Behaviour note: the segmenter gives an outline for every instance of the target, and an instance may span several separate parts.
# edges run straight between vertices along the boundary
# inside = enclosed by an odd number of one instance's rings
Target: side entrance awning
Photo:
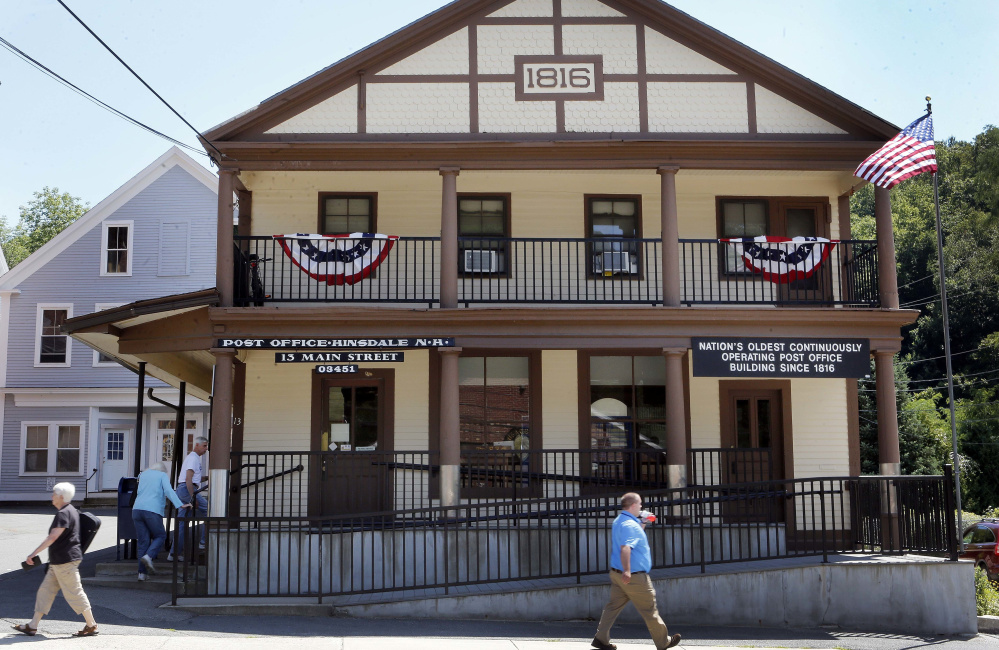
[[[209,308],[220,304],[220,296],[215,288],[205,290],[145,300],[67,320],[62,329],[66,334],[137,372],[140,362],[146,362],[146,373],[175,387],[179,387],[180,382],[187,382],[188,393],[207,402],[211,394],[214,357],[209,351],[213,342]]]

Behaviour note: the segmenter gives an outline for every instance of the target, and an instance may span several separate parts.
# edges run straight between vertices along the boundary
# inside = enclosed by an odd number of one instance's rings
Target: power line
[[[210,142],[186,119],[175,109],[160,95],[113,50],[78,16],[67,6],[63,0],[57,0],[62,7],[71,15],[127,69],[151,92],[206,143],[220,156],[218,163],[222,159],[227,157]]]
[[[24,52],[0,36],[0,45],[36,68],[79,94],[104,109],[134,125],[139,127],[174,144],[199,154],[207,156],[207,153],[169,136],[147,125],[111,106],[83,90]]]
[[[922,298],[909,302],[901,304],[900,308],[919,306],[924,306],[928,304],[935,303],[942,294],[937,293],[932,296],[926,298]],[[948,296],[949,299],[960,297],[993,289],[992,287],[986,287],[979,289],[975,289],[951,296]]]
[[[945,358],[945,354],[941,356],[897,362],[896,365],[908,365],[928,361],[937,360]],[[985,349],[985,346],[961,352],[952,353],[951,357],[959,355],[971,353]]]
[[[897,289],[902,289],[917,283],[924,280],[935,277],[935,274],[929,274],[931,275],[924,276],[901,286]]]

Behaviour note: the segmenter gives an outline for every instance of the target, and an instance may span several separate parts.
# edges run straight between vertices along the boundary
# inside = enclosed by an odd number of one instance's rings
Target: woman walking
[[[59,483],[53,487],[52,504],[57,510],[47,537],[26,559],[26,564],[33,565],[38,553],[47,548],[50,567],[37,593],[33,619],[28,623],[14,626],[15,630],[30,636],[35,635],[42,616],[47,615],[60,589],[68,603],[77,614],[82,614],[86,622],[85,627],[73,635],[80,637],[97,635],[98,630],[89,600],[83,590],[79,572],[79,568],[83,555],[81,545],[79,512],[70,504],[76,490],[72,483]]]
[[[175,491],[171,487],[165,463],[159,462],[152,465],[140,474],[136,498],[133,505],[132,516],[137,538],[138,570],[138,581],[145,581],[147,573],[155,573],[154,560],[163,546],[166,539],[166,533],[163,523],[165,499],[169,499],[177,509],[191,508],[191,504],[183,504]]]

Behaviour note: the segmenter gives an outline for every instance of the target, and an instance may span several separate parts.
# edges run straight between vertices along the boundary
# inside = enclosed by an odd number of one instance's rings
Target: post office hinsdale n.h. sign
[[[802,378],[863,378],[870,376],[870,347],[867,339],[811,339],[777,338],[701,337],[692,337],[693,376],[700,377]]]
[[[341,350],[364,349],[423,349],[455,346],[454,337],[381,338],[276,338],[234,337],[232,338],[218,338],[217,343],[218,348],[266,350]]]

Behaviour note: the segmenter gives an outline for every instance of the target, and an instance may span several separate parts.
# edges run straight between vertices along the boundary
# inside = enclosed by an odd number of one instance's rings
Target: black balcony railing
[[[281,238],[253,236],[235,238],[235,270],[234,295],[237,306],[259,305],[268,303],[312,301],[317,302],[351,302],[424,303],[431,305],[438,302],[439,286],[439,237],[408,237],[397,240],[389,254],[370,276],[353,284],[330,284],[325,281],[314,279],[292,262],[284,252]]]
[[[271,595],[313,597],[423,589],[451,589],[459,586],[544,578],[574,578],[608,571],[610,525],[619,510],[620,488],[596,494],[318,516],[213,517],[193,523],[208,523],[207,570],[191,570],[189,553],[174,565],[174,604],[179,596],[228,597]],[[654,569],[689,566],[705,569],[707,565],[806,556],[828,557],[836,553],[887,554],[916,552],[957,557],[952,482],[948,476],[810,478],[642,491],[643,503],[660,518],[648,528]],[[194,548],[194,527],[180,529],[188,537],[184,548]]]
[[[656,304],[662,302],[661,257],[661,241],[656,239],[604,239],[478,238],[463,237],[458,239],[459,255],[459,302],[467,304],[478,303],[575,303]]]
[[[662,304],[662,247],[659,239],[478,238],[462,237],[458,239],[458,305],[487,304]],[[682,303],[691,304],[841,305],[873,307],[879,305],[876,242],[858,240],[816,245],[817,255],[830,248],[828,257],[809,278],[782,284],[765,279],[762,274],[748,270],[729,245],[715,240],[687,240],[679,240]],[[285,255],[279,237],[237,237],[235,243],[234,291],[237,306],[306,301],[440,304],[440,238],[430,237],[401,237],[379,267],[368,277],[353,284],[332,284],[312,278]]]
[[[877,249],[875,241],[850,240],[831,243],[815,243],[813,255],[820,258],[827,253],[829,257],[816,268],[810,277],[781,283],[765,279],[761,273],[748,269],[730,244],[711,239],[680,240],[680,260],[683,304],[845,305],[875,307],[880,304],[877,270]]]

